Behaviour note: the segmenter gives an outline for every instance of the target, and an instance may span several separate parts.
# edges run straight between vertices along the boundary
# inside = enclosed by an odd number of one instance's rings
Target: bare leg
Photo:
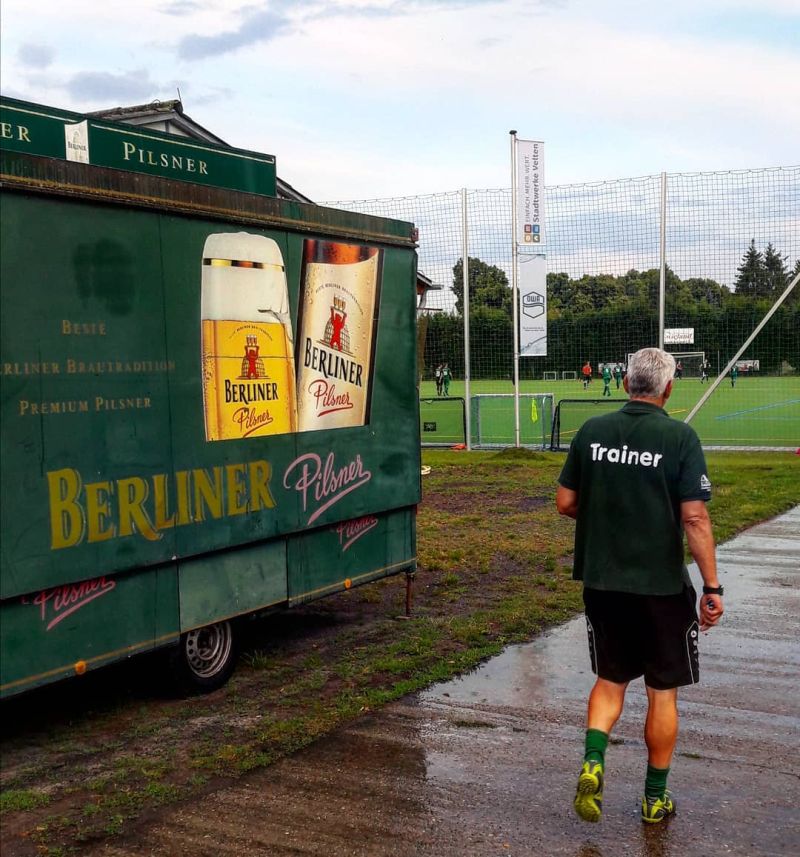
[[[646,686],[649,705],[645,728],[645,739],[648,749],[648,761],[652,767],[663,769],[669,768],[677,739],[678,727],[677,689],[665,690],[656,690]]]
[[[627,683],[619,684],[598,677],[590,694],[588,703],[587,728],[594,729],[609,733],[618,719],[623,709],[625,694],[627,687]]]
[[[595,730],[608,735],[622,712],[627,683],[618,684],[598,677],[590,694],[588,703],[586,744],[587,756],[582,768],[573,805],[576,812],[583,820],[590,822],[598,822],[602,814],[603,786],[604,780],[603,767],[593,754],[598,753],[602,759],[607,740],[589,731]]]

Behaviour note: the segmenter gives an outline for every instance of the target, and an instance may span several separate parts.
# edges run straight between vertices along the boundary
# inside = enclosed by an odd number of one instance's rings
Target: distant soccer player
[[[683,366],[682,361],[679,360],[676,365],[676,373],[675,375],[676,379],[682,379],[683,373]]]
[[[610,383],[612,378],[612,372],[608,364],[604,364],[602,371],[602,378],[604,386],[602,395],[611,397]]]
[[[614,368],[613,373],[616,384],[616,388],[619,389],[621,384],[622,378],[622,367],[617,363]]]
[[[437,365],[434,375],[436,386],[437,396],[442,396],[443,378],[443,367],[441,363]]]
[[[703,360],[701,367],[701,375],[700,380],[702,384],[708,381],[708,369],[709,365],[707,361]]]
[[[584,759],[573,808],[583,820],[598,822],[602,812],[605,755],[611,730],[621,715],[628,683],[643,675],[649,704],[643,733],[649,756],[640,816],[644,822],[659,823],[675,812],[675,803],[666,785],[678,731],[677,687],[698,682],[698,632],[717,624],[723,612],[711,522],[705,507],[712,491],[700,442],[693,428],[669,417],[663,408],[672,391],[675,362],[673,356],[658,348],[645,348],[631,357],[624,385],[631,399],[621,410],[587,420],[574,437],[559,480],[555,503],[560,514],[577,519],[573,577],[583,581],[591,665],[598,678],[589,696]],[[683,560],[684,528],[690,552],[697,563],[704,582],[698,625],[695,594]]]
[[[731,368],[730,375],[731,384],[732,388],[735,388],[738,377],[739,372],[738,368],[736,364]]]
[[[587,390],[592,378],[592,368],[590,363],[587,359],[581,370],[582,377],[583,381],[583,388]]]

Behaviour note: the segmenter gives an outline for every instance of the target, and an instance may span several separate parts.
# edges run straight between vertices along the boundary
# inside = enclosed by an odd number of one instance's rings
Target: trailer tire
[[[170,651],[170,670],[173,680],[177,681],[179,691],[186,694],[199,694],[208,693],[218,689],[227,682],[234,670],[237,658],[237,641],[233,624],[229,621],[222,621],[190,631],[181,635],[178,645]]]

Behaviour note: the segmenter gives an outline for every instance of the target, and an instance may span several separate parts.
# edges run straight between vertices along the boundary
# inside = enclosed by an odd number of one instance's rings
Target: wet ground
[[[701,684],[681,691],[681,733],[669,783],[678,800],[678,815],[663,826],[644,827],[638,816],[646,759],[642,730],[645,696],[641,681],[630,687],[626,708],[608,750],[604,817],[598,825],[585,824],[572,815],[571,802],[582,753],[584,702],[591,683],[583,620],[578,618],[524,646],[512,647],[471,674],[392,704],[271,767],[190,805],[167,809],[157,822],[138,828],[134,837],[92,851],[105,857],[136,855],[317,855],[482,857],[490,855],[601,857],[636,855],[659,857],[800,855],[800,641],[800,507],[783,516],[754,528],[719,549],[720,575],[726,589],[726,614],[720,626],[701,638]]]

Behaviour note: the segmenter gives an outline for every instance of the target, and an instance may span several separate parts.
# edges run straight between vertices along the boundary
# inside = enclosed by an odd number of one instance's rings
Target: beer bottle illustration
[[[304,256],[298,324],[297,362],[298,430],[302,431],[364,425],[368,423],[383,250],[364,245],[307,239],[304,245]]]
[[[201,302],[201,355],[206,441],[213,441],[287,433],[297,431],[294,352],[287,284],[282,255],[277,243],[268,237],[241,232],[208,235],[203,248]]]

